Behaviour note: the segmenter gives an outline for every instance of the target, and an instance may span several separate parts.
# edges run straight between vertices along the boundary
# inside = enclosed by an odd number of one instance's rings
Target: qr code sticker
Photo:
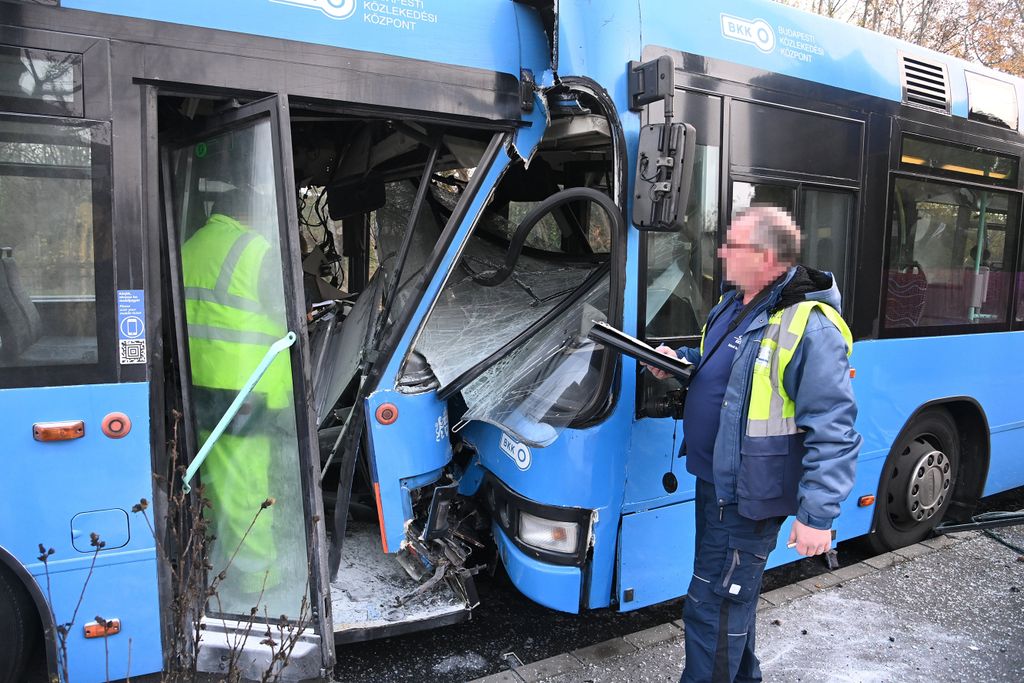
[[[120,340],[120,364],[142,364],[146,363],[146,341],[144,340]]]

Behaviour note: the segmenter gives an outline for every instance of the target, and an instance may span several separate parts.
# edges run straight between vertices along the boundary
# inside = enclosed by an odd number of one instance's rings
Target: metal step
[[[382,549],[379,528],[375,523],[349,521],[343,546],[339,571],[331,585],[331,601],[335,643],[341,644],[388,637],[463,621],[470,617],[470,608],[446,581],[441,581],[425,592],[400,605],[399,601],[414,591],[421,584],[412,579],[394,555],[385,554]]]

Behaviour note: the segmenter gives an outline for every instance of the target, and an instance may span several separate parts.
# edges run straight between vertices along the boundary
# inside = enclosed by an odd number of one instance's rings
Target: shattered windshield
[[[531,208],[531,204],[510,202],[500,207],[489,206],[438,299],[413,348],[425,359],[441,387],[447,386],[506,345],[561,304],[580,295],[580,288],[607,264],[611,230],[609,218],[603,210],[585,203],[567,204],[542,217],[535,228],[526,236],[523,249],[507,277],[494,284],[493,280],[506,262],[514,235]]]
[[[603,347],[588,339],[587,334],[595,321],[604,321],[609,302],[609,277],[605,275],[575,303],[568,310],[463,388],[462,393],[468,408],[462,419],[483,421],[499,427],[528,445],[539,447],[547,446],[592,403],[599,386]]]

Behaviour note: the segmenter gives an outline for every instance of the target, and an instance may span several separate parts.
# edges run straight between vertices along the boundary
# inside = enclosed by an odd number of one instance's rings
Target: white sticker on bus
[[[532,463],[532,455],[529,447],[524,444],[517,441],[506,434],[502,432],[500,444],[501,449],[514,461],[518,469],[522,471],[528,470]]]
[[[721,15],[722,33],[727,38],[754,45],[762,52],[769,53],[775,48],[776,42],[775,32],[769,24],[763,19],[749,20],[723,13]]]

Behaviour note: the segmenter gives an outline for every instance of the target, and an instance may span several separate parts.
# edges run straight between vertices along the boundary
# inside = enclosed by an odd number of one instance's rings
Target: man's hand
[[[667,372],[646,364],[647,363],[641,363],[657,380],[663,380],[671,376],[671,374]],[[673,349],[665,345],[660,345],[655,350],[662,354],[672,358],[678,358],[678,356]]]
[[[795,547],[799,554],[809,557],[824,553],[831,549],[832,531],[827,529],[823,530],[815,529],[803,524],[797,520],[794,520],[787,547]]]

